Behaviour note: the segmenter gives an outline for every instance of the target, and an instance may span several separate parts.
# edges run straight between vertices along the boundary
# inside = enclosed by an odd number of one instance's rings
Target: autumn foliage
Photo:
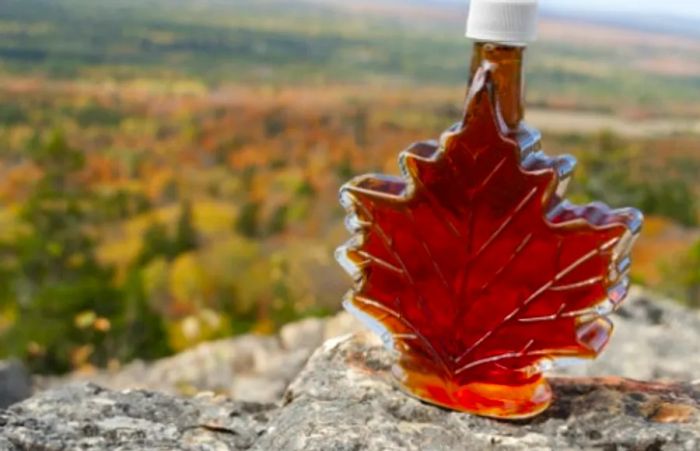
[[[0,70],[0,358],[18,356],[42,373],[115,367],[134,359],[155,359],[206,341],[243,333],[272,333],[291,320],[338,311],[348,281],[333,260],[333,249],[345,238],[337,190],[359,172],[396,173],[395,152],[409,143],[438,134],[459,115],[468,58],[461,17],[440,1],[420,6],[393,1],[391,8],[375,8],[372,2],[331,2],[320,8],[316,1],[260,0],[177,2],[118,2],[87,0],[22,0],[2,3]],[[659,71],[658,58],[683,61],[692,75],[699,51],[679,38],[659,40],[634,31],[615,53],[600,43],[629,32],[614,29],[611,35],[589,27],[541,37],[528,66],[528,104],[576,132],[546,133],[545,144],[550,154],[573,153],[580,162],[568,196],[579,204],[599,198],[613,205],[633,205],[651,216],[635,254],[632,280],[700,303],[699,260],[690,243],[700,240],[696,202],[700,199],[698,137],[693,135],[619,137],[614,130],[599,132],[587,122],[616,125],[618,118],[663,119],[673,127],[698,114],[698,78]],[[394,8],[402,9],[401,20],[395,20]]]

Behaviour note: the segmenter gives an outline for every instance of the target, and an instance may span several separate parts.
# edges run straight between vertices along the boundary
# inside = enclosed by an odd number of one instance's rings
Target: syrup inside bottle
[[[526,47],[520,46],[514,46],[484,42],[477,42],[474,46],[471,65],[471,73],[468,84],[473,85],[475,75],[485,62],[493,65],[492,75],[496,89],[495,93],[502,117],[509,129],[517,131],[524,118],[524,86],[523,59]]]
[[[575,162],[569,157],[550,158],[539,152],[539,133],[523,124],[523,47],[477,42],[474,53],[465,121],[444,134],[442,142],[416,143],[399,157],[405,177],[365,176],[353,180],[341,190],[341,199],[350,213],[347,227],[358,235],[337,253],[340,261],[356,278],[356,286],[345,301],[345,307],[380,333],[389,347],[398,351],[394,374],[404,390],[420,399],[449,408],[489,416],[515,418],[535,415],[550,405],[552,393],[542,374],[542,363],[561,357],[595,357],[608,341],[613,325],[596,312],[611,308],[627,294],[628,250],[641,225],[641,214],[631,210],[611,210],[600,204],[579,208],[560,201]]]

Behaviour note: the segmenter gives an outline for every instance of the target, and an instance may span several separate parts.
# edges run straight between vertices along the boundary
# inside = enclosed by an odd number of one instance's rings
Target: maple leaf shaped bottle
[[[341,189],[341,202],[348,212],[346,225],[354,237],[337,251],[337,260],[354,277],[354,287],[347,295],[343,306],[377,332],[395,356],[394,375],[401,388],[421,400],[455,410],[499,418],[523,418],[539,414],[551,404],[552,392],[542,373],[559,360],[597,357],[609,340],[613,326],[607,317],[628,294],[629,250],[641,230],[642,214],[634,209],[613,210],[598,202],[579,207],[563,199],[576,163],[572,156],[549,157],[541,150],[539,133],[523,123],[523,56],[526,43],[534,38],[538,3],[533,0],[472,0],[467,36],[476,39],[469,90],[463,120],[445,132],[439,141],[417,142],[398,156],[402,176],[368,175],[354,178]]]

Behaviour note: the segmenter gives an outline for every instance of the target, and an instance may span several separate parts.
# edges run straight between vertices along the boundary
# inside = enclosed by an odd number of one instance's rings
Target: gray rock
[[[7,361],[0,361],[0,409],[5,408],[15,403],[23,400],[31,396],[32,392],[32,383],[31,378],[27,370],[22,363],[16,360],[9,360]]]
[[[317,318],[310,318],[296,323],[286,325],[280,330],[279,335],[282,347],[286,349],[297,349],[306,348],[315,349],[323,343],[324,339],[324,321]]]
[[[312,318],[286,325],[277,336],[248,335],[205,343],[177,355],[149,363],[139,361],[133,362],[115,371],[98,371],[94,373],[76,373],[63,377],[36,377],[36,384],[39,389],[58,387],[70,382],[91,382],[114,390],[133,389],[148,389],[176,395],[193,395],[202,391],[211,391],[241,400],[259,402],[274,402],[279,400],[287,386],[303,367],[311,353],[327,339],[359,330],[363,327],[348,313],[342,312],[327,319]]]
[[[90,384],[76,384],[44,392],[26,401],[0,413],[0,449],[9,450],[137,450],[248,450],[265,430],[271,406],[232,401],[211,395],[202,395],[188,400],[147,391],[109,391]]]
[[[309,319],[285,326],[277,336],[259,336],[251,335],[205,343],[175,356],[150,363],[134,362],[115,372],[101,371],[94,374],[73,374],[66,378],[49,379],[40,382],[40,388],[59,386],[69,381],[88,381],[113,389],[140,388],[180,395],[192,395],[202,391],[212,391],[246,401],[274,402],[280,399],[286,387],[302,368],[314,349],[326,340],[337,336],[362,330],[361,324],[348,313],[343,312],[326,319]],[[700,379],[700,312],[692,311],[635,286],[620,310],[612,316],[617,328],[610,345],[599,359],[579,365],[558,369],[556,373],[583,376],[596,376],[612,375],[644,380],[655,379],[688,380]]]
[[[363,325],[352,315],[344,311],[342,311],[334,316],[326,319],[324,327],[324,342],[330,339],[359,331],[364,329]]]
[[[0,413],[0,450],[171,450],[391,450],[590,450],[700,450],[700,383],[647,383],[618,378],[556,378],[551,380],[557,399],[544,414],[527,421],[498,421],[449,411],[422,403],[394,388],[389,372],[391,357],[375,337],[366,332],[329,340],[313,354],[278,405],[234,401],[212,394],[201,394],[193,398],[183,398],[150,391],[110,391],[91,384],[67,385],[43,392]]]
[[[532,420],[513,422],[497,421],[449,411],[427,405],[407,396],[394,387],[389,374],[390,356],[373,337],[366,333],[329,341],[314,354],[303,371],[288,389],[283,406],[272,418],[265,433],[255,444],[255,450],[479,450],[569,450],[573,449],[700,450],[700,386],[642,383],[618,378],[596,379],[559,378],[552,382],[558,400],[546,413]]]
[[[513,422],[497,421],[443,410],[417,401],[396,389],[389,373],[390,357],[373,335],[363,332],[327,341],[309,358],[313,347],[327,338],[362,328],[345,312],[326,320],[308,320],[285,327],[277,337],[246,336],[205,344],[176,356],[148,364],[136,362],[115,373],[102,372],[91,376],[77,375],[51,381],[52,388],[0,413],[0,450],[116,449],[253,450],[551,450],[700,450],[700,315],[635,287],[622,308],[613,316],[617,330],[608,349],[599,360],[560,370],[568,374],[551,379],[556,398],[551,408],[533,420]],[[138,387],[159,391],[111,391],[91,385],[64,385],[74,380],[92,380],[117,389]],[[204,389],[235,397],[236,401],[209,393],[181,399],[180,394],[194,395]],[[653,384],[618,378],[661,379]]]

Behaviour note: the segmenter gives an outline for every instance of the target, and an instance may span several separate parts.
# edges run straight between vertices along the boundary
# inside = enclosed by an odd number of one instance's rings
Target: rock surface
[[[193,395],[201,391],[211,391],[241,400],[263,402],[274,402],[279,400],[287,386],[301,370],[314,349],[327,339],[364,329],[359,323],[347,313],[343,312],[329,319],[309,319],[285,326],[277,336],[270,337],[250,335],[207,343],[172,357],[152,363],[134,362],[115,372],[102,371],[95,374],[75,374],[68,377],[40,381],[39,388],[59,386],[67,382],[84,381],[114,389],[141,388],[179,395]],[[612,375],[645,380],[662,379],[691,381],[700,378],[700,314],[635,287],[621,309],[612,316],[617,328],[610,345],[600,358],[595,361],[558,370],[560,374],[584,376],[601,376]]]
[[[134,363],[118,371],[49,380],[49,389],[0,413],[0,450],[118,449],[251,450],[537,450],[700,450],[700,314],[656,298],[636,288],[614,319],[617,330],[610,347],[598,361],[566,369],[551,381],[557,397],[551,409],[533,420],[513,422],[497,421],[447,411],[421,403],[396,389],[389,375],[390,357],[372,334],[362,332],[330,340],[313,352],[325,339],[362,328],[345,313],[327,320],[312,319],[287,326],[275,337],[247,336],[206,344],[176,356],[149,364]],[[616,376],[656,380],[656,382],[637,382]],[[83,382],[92,381],[111,387],[114,391]],[[236,399],[209,393],[195,393],[209,389]],[[146,390],[123,390],[137,386]]]
[[[194,395],[202,391],[210,391],[244,401],[271,402],[280,400],[286,387],[301,370],[311,353],[327,339],[361,329],[359,323],[346,312],[325,320],[313,318],[287,325],[275,336],[264,336],[248,335],[206,343],[174,356],[151,363],[136,361],[117,371],[100,371],[96,373],[76,373],[67,377],[53,378],[37,378],[37,386],[42,389],[56,387],[72,382],[91,382],[101,386],[117,390],[130,389],[147,389],[175,395]]]
[[[95,450],[226,450],[249,449],[265,430],[271,405],[233,401],[204,394],[189,400],[152,392],[140,391],[113,392],[91,384],[77,384],[43,392],[37,396],[0,413],[0,451],[33,450],[49,451],[86,449]]]
[[[390,357],[375,339],[365,334],[359,334],[352,337],[328,342],[312,357],[304,370],[288,389],[283,406],[272,419],[265,434],[256,442],[256,449],[313,450],[339,449],[346,450],[559,450],[580,449],[629,450],[700,450],[700,385],[639,383],[618,378],[560,378],[553,381],[556,397],[554,405],[544,414],[532,420],[513,422],[498,421],[447,411],[427,405],[405,395],[393,386],[389,373]]]
[[[109,391],[90,384],[70,385],[43,392],[0,413],[0,450],[122,449],[239,450],[432,450],[612,450],[700,450],[700,386],[689,383],[646,383],[617,378],[558,378],[553,381],[556,397],[554,405],[542,415],[532,420],[511,422],[493,420],[448,411],[425,404],[407,396],[394,387],[389,374],[390,356],[371,334],[359,333],[328,341],[315,352],[303,370],[287,390],[282,403],[275,405],[234,401],[211,394],[201,394],[193,398],[183,398],[146,391]]]
[[[31,396],[32,392],[32,383],[31,378],[27,370],[22,363],[16,360],[9,360],[7,361],[0,361],[0,409],[5,408],[15,403],[23,400]]]

